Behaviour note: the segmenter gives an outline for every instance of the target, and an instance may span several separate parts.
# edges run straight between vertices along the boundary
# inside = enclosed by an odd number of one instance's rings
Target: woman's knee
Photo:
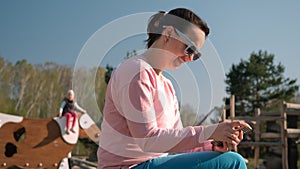
[[[231,163],[229,164],[233,166],[231,167],[237,168],[241,167],[242,168],[246,167],[245,159],[239,154],[234,152],[227,152],[222,154],[222,158],[224,158],[224,163],[225,161],[229,163]]]
[[[244,160],[242,156],[239,154],[238,153],[229,151],[230,152],[223,153],[223,155],[229,158],[231,158],[237,160]]]

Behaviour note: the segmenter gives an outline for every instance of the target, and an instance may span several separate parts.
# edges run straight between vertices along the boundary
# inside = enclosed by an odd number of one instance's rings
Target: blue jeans
[[[140,164],[137,166],[133,167],[133,169],[247,169],[247,167],[244,160],[242,156],[234,152],[218,153],[220,152],[193,152],[191,153],[185,153],[156,158],[152,159]]]

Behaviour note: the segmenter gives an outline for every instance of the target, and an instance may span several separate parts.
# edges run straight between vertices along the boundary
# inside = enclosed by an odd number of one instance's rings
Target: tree
[[[14,91],[14,97],[16,97],[16,101],[15,110],[16,112],[20,112],[23,116],[25,115],[26,105],[26,97],[28,96],[28,92],[26,92],[26,90],[29,86],[30,84],[30,80],[34,71],[34,69],[32,65],[27,63],[27,60],[23,60],[21,61],[17,61],[17,63],[15,65],[14,84],[14,88],[13,93]]]
[[[190,126],[195,125],[195,124],[197,120],[197,114],[193,109],[191,105],[187,104],[182,106],[181,105],[180,113],[181,119],[183,126]]]
[[[132,57],[137,55],[137,51],[135,50],[131,50],[133,51],[127,51],[126,55],[124,59],[125,60],[126,60]]]
[[[249,60],[242,60],[239,64],[235,65],[233,64],[228,74],[226,74],[226,81],[225,81],[227,85],[226,92],[231,95],[235,95],[236,104],[236,108],[237,114],[239,113],[243,115],[252,115],[255,108],[260,108],[262,109],[271,104],[277,101],[282,100],[290,100],[295,95],[298,90],[299,86],[296,85],[296,79],[285,78],[283,74],[285,69],[283,65],[280,63],[277,65],[274,64],[274,55],[261,50],[257,53],[253,52],[250,56]]]
[[[108,84],[109,81],[112,73],[115,68],[107,64],[106,66],[105,79],[106,84]]]
[[[14,109],[13,107],[12,109],[13,101],[12,96],[13,90],[12,83],[13,85],[14,75],[10,72],[14,72],[13,70],[13,66],[11,63],[4,60],[3,57],[0,56],[0,112],[9,112],[9,111]]]

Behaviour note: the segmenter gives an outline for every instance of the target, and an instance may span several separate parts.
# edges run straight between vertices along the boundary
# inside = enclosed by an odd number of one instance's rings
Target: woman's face
[[[183,35],[180,36],[180,33],[175,32],[179,30],[176,30],[173,26],[172,37],[174,38],[170,38],[168,45],[167,43],[167,48],[173,55],[174,56],[170,57],[170,61],[168,65],[167,66],[168,69],[177,69],[182,63],[194,61],[193,60],[194,55],[187,55],[185,50],[189,45],[186,39],[183,38],[184,34],[191,42],[192,41],[197,49],[200,49],[204,43],[205,39],[205,33],[199,28],[195,26],[192,27],[189,27]]]

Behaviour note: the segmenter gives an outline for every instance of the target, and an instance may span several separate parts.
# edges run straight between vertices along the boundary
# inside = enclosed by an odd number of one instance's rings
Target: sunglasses
[[[193,56],[192,61],[198,60],[201,56],[201,55],[200,51],[196,48],[195,44],[183,33],[174,27],[174,28],[176,32],[184,41],[186,45],[186,48],[184,50],[184,54],[189,57]],[[163,26],[163,28],[165,28],[168,26]]]

